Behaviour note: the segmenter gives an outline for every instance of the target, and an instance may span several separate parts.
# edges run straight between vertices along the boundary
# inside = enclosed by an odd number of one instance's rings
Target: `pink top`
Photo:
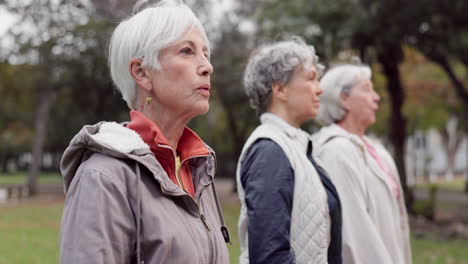
[[[400,190],[398,186],[398,184],[395,178],[395,176],[390,170],[386,163],[378,156],[377,152],[374,147],[365,140],[362,138],[363,142],[364,142],[367,149],[371,155],[377,162],[379,166],[383,171],[386,175],[390,182],[391,186],[391,188],[397,200],[401,199],[400,198]]]

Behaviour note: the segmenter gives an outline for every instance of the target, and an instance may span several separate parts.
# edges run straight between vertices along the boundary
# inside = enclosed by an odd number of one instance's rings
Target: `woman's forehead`
[[[201,30],[194,26],[190,28],[189,28],[182,36],[167,47],[165,48],[168,49],[178,48],[181,46],[187,45],[195,49],[201,48],[204,52],[208,53],[208,55],[210,54],[210,50],[209,43],[207,43],[206,35]]]

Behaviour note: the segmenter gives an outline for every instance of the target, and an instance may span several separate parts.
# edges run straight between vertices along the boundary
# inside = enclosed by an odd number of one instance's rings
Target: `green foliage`
[[[437,194],[439,187],[437,184],[431,184],[428,186],[429,198],[430,199],[424,200],[416,200],[413,205],[413,211],[414,211],[416,215],[420,215],[430,220],[434,220],[436,210]]]
[[[32,119],[30,114],[34,112],[34,100],[32,86],[36,78],[35,70],[33,66],[29,65],[21,65],[13,66],[4,62],[0,64],[0,92],[2,99],[0,106],[0,143],[2,147],[2,151],[19,151],[23,150],[30,144],[31,130],[32,130],[31,123]]]
[[[358,15],[357,6],[352,1],[344,0],[333,1],[319,0],[308,1],[302,0],[296,1],[268,1],[260,10],[257,15],[258,23],[260,34],[276,39],[283,35],[299,35],[305,38],[307,42],[313,45],[316,49],[323,62],[327,63],[333,59],[340,50],[350,48],[350,40],[353,28],[356,22],[354,18]]]
[[[6,7],[24,18],[11,31],[10,37],[15,38],[18,43],[6,59],[11,62],[24,60],[25,64],[0,64],[0,90],[6,90],[5,103],[1,105],[0,118],[5,122],[0,122],[0,140],[10,143],[15,141],[7,137],[12,134],[17,138],[26,138],[21,147],[15,146],[16,154],[28,150],[34,138],[34,122],[36,118],[37,106],[44,100],[51,100],[52,108],[47,114],[50,121],[47,125],[49,132],[45,144],[45,151],[62,152],[72,137],[83,125],[104,120],[126,120],[128,109],[114,88],[107,69],[106,51],[109,35],[114,25],[108,20],[102,20],[86,7],[63,1],[59,6],[53,1],[40,1],[30,6],[12,3]],[[23,31],[24,24],[34,23],[30,31]]]
[[[406,59],[402,66],[402,74],[405,82],[407,103],[405,105],[403,110],[407,118],[411,130],[419,129],[420,130],[426,130],[431,128],[444,129],[446,124],[450,118],[457,117],[460,121],[462,118],[462,110],[463,106],[458,99],[455,92],[451,87],[450,80],[440,67],[427,59],[418,51],[409,47],[404,50]],[[464,67],[460,64],[454,64],[455,68],[458,72],[463,73]]]
[[[434,218],[434,204],[433,204],[428,200],[416,200],[413,205],[413,210],[416,215],[420,215],[430,220],[433,220]]]

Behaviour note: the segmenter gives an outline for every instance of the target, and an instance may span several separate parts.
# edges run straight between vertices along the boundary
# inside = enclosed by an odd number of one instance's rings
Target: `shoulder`
[[[279,145],[270,139],[257,139],[248,151],[246,156],[241,165],[240,174],[240,178],[242,186],[246,187],[247,183],[251,186],[256,186],[261,189],[275,190],[287,185],[288,186],[293,181],[293,177],[291,177],[294,173],[290,162],[285,153]]]
[[[135,175],[131,160],[125,159],[121,159],[110,156],[100,153],[93,153],[88,159],[81,164],[79,168],[75,177],[79,177],[86,174],[88,178],[91,177],[98,181],[104,181],[114,185],[116,185],[123,189],[127,185],[126,183],[129,179],[129,175]]]
[[[276,154],[280,153],[284,153],[284,152],[278,143],[277,143],[271,139],[267,138],[259,138],[253,143],[248,152],[249,153],[260,151],[262,152],[267,151],[272,151],[276,153]]]
[[[345,157],[351,155],[359,155],[360,152],[362,152],[361,147],[350,139],[346,137],[337,136],[328,140],[328,141],[317,147],[317,154],[320,156],[326,155],[343,156]]]
[[[367,136],[366,135],[365,140],[374,147],[379,154],[391,155],[383,144],[382,141],[377,138],[369,136]]]
[[[283,160],[288,161],[285,153],[278,143],[272,140],[267,138],[261,138],[256,140],[248,150],[245,158],[243,162],[247,162],[250,160],[256,160],[258,161],[263,159],[267,161],[275,160],[279,161]]]
[[[278,144],[271,140],[264,138],[256,140],[248,150],[245,158],[242,163],[242,171],[254,170],[258,170],[259,172],[278,169],[292,167],[284,151]]]
[[[100,171],[105,174],[113,174],[119,170],[123,168],[130,168],[131,160],[118,158],[101,153],[95,152],[85,162],[81,163],[84,168],[91,168]]]

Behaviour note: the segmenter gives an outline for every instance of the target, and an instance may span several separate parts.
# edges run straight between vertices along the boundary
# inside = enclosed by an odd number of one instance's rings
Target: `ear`
[[[129,65],[129,70],[131,75],[138,87],[140,87],[149,92],[152,90],[152,86],[150,77],[148,71],[142,67],[142,59],[138,58],[134,58],[130,60]]]
[[[340,97],[339,100],[341,105],[345,110],[349,111],[349,96],[343,93],[340,93]]]
[[[287,100],[287,91],[286,86],[281,84],[275,83],[273,83],[272,86],[272,97],[277,99],[283,101]]]

